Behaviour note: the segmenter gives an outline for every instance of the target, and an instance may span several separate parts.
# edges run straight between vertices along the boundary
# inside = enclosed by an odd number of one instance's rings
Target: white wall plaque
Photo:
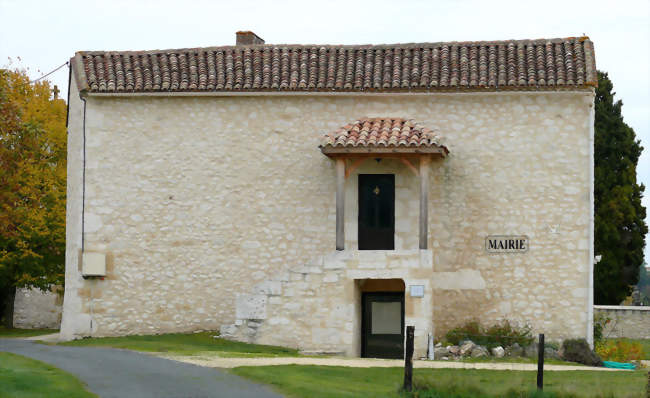
[[[529,247],[529,240],[527,236],[521,235],[494,235],[485,237],[485,248],[488,253],[520,253],[527,252]]]
[[[410,285],[410,296],[413,297],[423,297],[424,295],[424,286],[422,285]]]

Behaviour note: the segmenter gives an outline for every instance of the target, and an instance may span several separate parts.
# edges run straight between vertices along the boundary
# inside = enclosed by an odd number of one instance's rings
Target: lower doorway
[[[404,291],[398,292],[373,292],[362,292],[362,331],[361,356],[369,358],[387,358],[398,359],[404,357]]]

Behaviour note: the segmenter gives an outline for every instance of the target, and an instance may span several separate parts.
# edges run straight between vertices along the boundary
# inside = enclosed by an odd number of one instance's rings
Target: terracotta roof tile
[[[389,91],[393,92],[408,91],[511,90],[564,89],[594,87],[597,82],[593,44],[587,37],[575,38],[482,42],[425,43],[386,45],[336,46],[330,45],[244,45],[208,48],[130,52],[78,52],[72,63],[81,89],[99,93],[253,91],[342,91],[346,92]]]
[[[439,148],[448,153],[447,148],[441,144],[440,139],[432,130],[422,126],[411,119],[399,118],[369,118],[365,117],[344,126],[331,133],[324,135],[320,147],[325,148],[347,147],[354,148],[360,147],[369,148]]]

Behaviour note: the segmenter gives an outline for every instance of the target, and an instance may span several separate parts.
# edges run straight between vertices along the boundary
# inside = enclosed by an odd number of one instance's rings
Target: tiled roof
[[[183,92],[337,91],[346,92],[395,92],[422,91],[575,89],[595,86],[597,82],[593,45],[588,37],[509,41],[337,46],[329,45],[251,45],[139,52],[78,52],[72,61],[78,85],[81,90],[99,93]]]
[[[323,152],[330,152],[338,150],[361,149],[365,152],[372,152],[372,149],[381,149],[390,148],[392,152],[399,152],[404,149],[409,149],[417,151],[428,152],[432,149],[436,152],[445,155],[449,152],[446,147],[440,143],[440,138],[431,130],[410,119],[398,118],[362,118],[335,131],[325,135],[322,140],[320,147]]]

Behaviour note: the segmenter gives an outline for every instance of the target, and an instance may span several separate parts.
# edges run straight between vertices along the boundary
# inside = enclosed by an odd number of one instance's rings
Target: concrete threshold
[[[62,341],[60,338],[59,333],[52,333],[54,334],[40,335],[22,338],[24,340],[36,341],[51,342],[58,342]]]

